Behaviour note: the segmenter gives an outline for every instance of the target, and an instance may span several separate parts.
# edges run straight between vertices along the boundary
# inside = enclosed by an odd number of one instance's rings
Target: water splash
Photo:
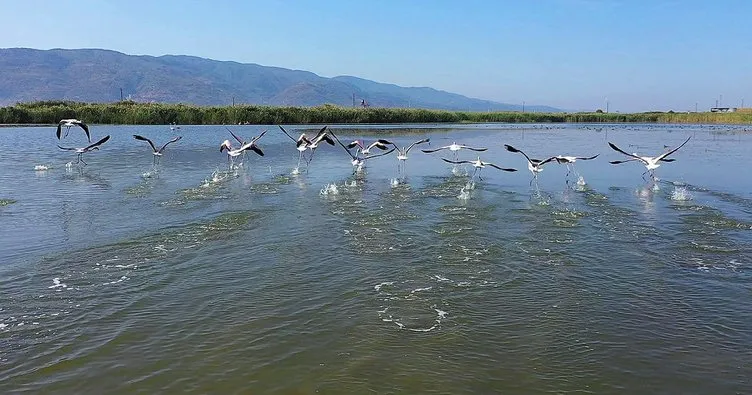
[[[475,182],[473,181],[469,181],[466,185],[462,187],[460,193],[457,197],[459,199],[464,200],[468,200],[470,197],[470,192],[475,189]]]
[[[68,288],[67,284],[61,282],[60,278],[59,278],[55,277],[57,278],[53,278],[53,285],[48,287],[50,289],[60,288],[64,289]]]
[[[376,291],[380,291],[382,287],[387,286],[393,285],[395,283],[392,281],[388,282],[383,282],[374,286],[374,288]],[[385,313],[385,310],[384,311]]]
[[[291,174],[292,175],[298,175],[300,174],[300,170],[299,167],[296,167],[292,169]]]
[[[339,190],[336,184],[334,183],[329,183],[331,184],[327,184],[320,190],[320,195],[325,196],[331,195],[335,195],[339,194]]]
[[[683,187],[675,187],[671,195],[671,200],[678,201],[687,201],[692,200],[693,196],[692,195],[687,188]]]
[[[397,187],[401,184],[401,181],[397,178],[393,178],[390,180],[390,184],[392,188]]]
[[[50,169],[51,167],[47,165],[35,165],[34,168],[35,171],[46,171]]]
[[[467,170],[465,168],[458,166],[454,165],[456,166],[452,166],[451,173],[455,176],[467,176],[468,174]]]

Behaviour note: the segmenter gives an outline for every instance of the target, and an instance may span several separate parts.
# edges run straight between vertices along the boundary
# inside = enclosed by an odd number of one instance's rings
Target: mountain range
[[[0,51],[0,105],[43,100],[67,100],[87,102],[114,102],[123,98],[143,102],[184,103],[202,105],[257,104],[291,106],[314,106],[328,103],[343,106],[361,105],[361,99],[373,107],[404,107],[472,111],[521,111],[522,106],[472,98],[427,87],[405,87],[372,81],[352,76],[322,77],[312,72],[179,55],[150,56],[130,55],[103,49],[61,49],[41,50],[25,48],[7,48]],[[541,105],[526,105],[525,111],[558,112],[563,110]]]

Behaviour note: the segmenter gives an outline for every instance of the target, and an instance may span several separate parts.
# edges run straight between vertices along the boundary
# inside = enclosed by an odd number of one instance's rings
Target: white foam
[[[439,275],[434,275],[434,277],[437,281],[442,282],[444,282],[451,281],[447,278]]]
[[[417,292],[427,291],[432,289],[432,286],[428,286],[430,287],[418,288],[417,288],[411,291],[411,294],[413,294]]]
[[[376,291],[380,291],[383,286],[390,286],[394,284],[394,282],[382,282],[382,283],[375,285],[374,288]]]
[[[218,171],[216,171],[212,173],[212,175],[211,182],[216,183],[217,183],[223,180],[229,176],[220,174]]]
[[[60,288],[67,288],[67,285],[61,282],[60,279],[61,278],[54,278],[53,281],[53,285],[48,287],[49,289]]]
[[[399,186],[401,182],[400,181],[398,178],[393,178],[390,180],[390,184],[392,188]]]
[[[470,191],[474,190],[475,188],[475,182],[471,181],[469,181],[466,185],[462,187],[460,193],[457,197],[457,198],[462,200],[466,200],[470,198]]]
[[[157,173],[154,171],[148,171],[141,174],[141,176],[142,178],[147,179],[154,177],[154,175]]]
[[[35,165],[34,168],[35,171],[45,171],[49,169],[50,167],[46,165]]]
[[[587,190],[587,183],[584,178],[585,177],[579,176],[573,188],[576,191],[582,192]]]
[[[446,318],[448,312],[438,309],[434,308],[434,309],[437,313],[438,314],[438,318],[441,319]]]
[[[2,329],[8,326],[7,324],[1,323],[0,324],[0,329]]]
[[[295,167],[294,169],[293,167],[293,171],[292,169],[291,175],[299,175],[300,173],[299,167]]]
[[[124,281],[128,279],[128,277],[126,276],[122,276],[117,280],[113,281],[104,283],[101,285],[107,285],[116,284]]]
[[[437,324],[435,324],[429,328],[422,329],[412,328],[407,328],[411,331],[418,332],[427,332],[431,331],[437,327]]]
[[[158,245],[154,247],[155,252],[156,251],[163,252],[171,252],[176,250],[176,248],[170,249],[165,248],[164,245]]]
[[[692,200],[693,196],[692,195],[687,188],[681,187],[675,187],[673,191],[671,196],[671,200],[680,201],[687,201]]]

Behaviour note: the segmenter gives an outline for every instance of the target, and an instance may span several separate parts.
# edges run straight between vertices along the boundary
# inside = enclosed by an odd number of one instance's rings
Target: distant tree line
[[[249,124],[329,124],[344,123],[349,124],[372,123],[485,123],[490,122],[513,123],[734,123],[752,123],[752,113],[676,113],[652,112],[627,114],[598,112],[588,113],[479,112],[434,110],[410,108],[342,107],[328,104],[314,107],[283,107],[248,105],[228,106],[200,106],[180,104],[142,103],[127,101],[111,103],[86,103],[66,101],[39,101],[0,108],[0,124],[55,124],[61,119],[76,118],[91,124],[163,125],[172,123],[186,125]]]

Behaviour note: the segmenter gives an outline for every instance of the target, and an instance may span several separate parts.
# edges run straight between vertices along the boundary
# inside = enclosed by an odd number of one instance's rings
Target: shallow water
[[[409,135],[389,130],[389,138],[402,145],[430,136],[432,149],[455,142],[490,148],[481,159],[520,170],[510,174],[487,168],[471,181],[472,168],[444,163],[452,154],[410,152],[406,177],[398,177],[396,156],[377,158],[355,175],[342,147],[321,146],[308,171],[292,174],[298,156],[293,144],[274,126],[259,143],[266,156],[247,155],[241,167],[230,171],[218,145],[229,136],[222,127],[183,126],[181,141],[169,147],[156,170],[148,146],[131,138],[136,132],[162,143],[174,134],[166,127],[92,126],[92,139],[113,135],[102,150],[85,155],[88,167],[66,166],[76,155],[58,150],[53,128],[0,128],[0,322],[0,392],[111,393],[237,393],[521,393],[752,393],[752,306],[752,177],[739,170],[752,148],[752,132],[743,127],[652,125],[488,125],[412,125]],[[609,140],[630,152],[656,154],[692,135],[693,139],[657,170],[658,182],[644,181],[640,164],[609,165],[608,160],[623,159],[606,145]],[[548,164],[533,185],[523,157],[503,150],[508,143],[536,157],[560,154],[600,155],[596,160],[577,163],[568,178],[565,165]],[[372,139],[393,125],[342,126],[341,140]],[[84,145],[81,132],[73,129],[62,145]],[[249,138],[264,128],[239,125],[232,130]],[[477,153],[460,152],[460,159],[476,159]]]

